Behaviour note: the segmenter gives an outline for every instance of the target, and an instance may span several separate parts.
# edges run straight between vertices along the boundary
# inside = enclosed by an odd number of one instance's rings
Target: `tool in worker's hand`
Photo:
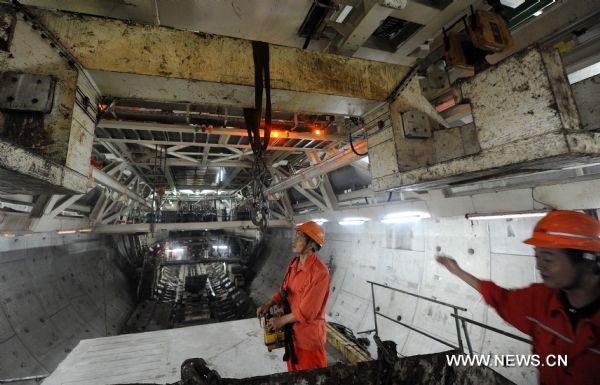
[[[285,347],[285,333],[284,329],[272,330],[269,325],[269,320],[273,317],[278,317],[284,315],[284,312],[282,308],[277,306],[272,306],[267,312],[263,313],[260,317],[260,324],[264,331],[264,342],[267,347],[268,351],[270,352],[274,349]]]

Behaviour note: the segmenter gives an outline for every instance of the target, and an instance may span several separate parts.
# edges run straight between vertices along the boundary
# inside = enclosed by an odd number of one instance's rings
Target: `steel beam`
[[[324,211],[328,211],[328,208],[316,194],[310,191],[304,189],[297,185],[294,185],[293,188],[308,199],[310,201],[314,204],[320,209]]]
[[[208,157],[210,148],[206,145],[203,149],[202,160],[201,162],[201,166],[204,170],[204,174],[206,171],[206,169],[208,161]],[[225,143],[227,142],[222,140],[226,137],[223,137],[219,138],[219,144],[227,144]],[[210,142],[209,141],[210,135],[206,135],[206,143]]]
[[[186,79],[190,81],[254,88],[254,69],[251,41],[173,29],[167,27],[133,24],[123,21],[36,9],[35,14],[87,70],[124,74],[137,74],[155,77]],[[381,101],[385,100],[400,81],[410,71],[408,67],[316,52],[281,46],[271,45],[270,50],[271,87],[275,94],[279,91],[287,91],[307,95],[313,94]],[[125,35],[126,45],[122,43]]]
[[[320,190],[325,202],[327,206],[330,210],[338,210],[338,204],[337,199],[330,181],[328,175],[324,174],[322,177],[322,181],[320,186]]]
[[[127,164],[126,162],[118,161],[113,161],[108,165],[102,168],[102,171],[106,173],[111,176],[118,172],[124,170],[122,169],[126,168]]]
[[[598,120],[598,116],[600,113],[600,75],[597,75],[571,85],[580,116],[583,130],[592,131],[596,131],[600,129],[600,123]]]
[[[121,138],[96,138],[95,142],[104,144],[105,143],[124,143],[144,145],[169,145],[189,147],[206,147],[229,148],[243,148],[241,149],[251,148],[251,145],[233,144],[220,144],[208,143],[188,142],[170,141],[148,140],[127,139]],[[314,148],[279,147],[270,146],[267,150],[278,151],[301,152],[314,151]],[[180,157],[183,159],[198,161],[186,156],[177,154],[175,151],[167,152],[173,155]]]
[[[164,231],[191,231],[214,230],[250,229],[259,229],[250,221],[231,221],[229,222],[201,222],[179,223],[162,223],[150,224],[146,223],[136,224],[127,224],[99,225],[94,227],[93,231],[97,233],[146,233]],[[270,227],[282,227],[286,228],[291,227],[291,222],[286,220],[273,220],[268,222]]]
[[[176,185],[174,177],[172,173],[171,167],[167,164],[165,167],[165,175],[168,183],[171,190],[174,190],[176,187]]]
[[[106,143],[102,143],[109,151],[119,158],[123,159],[128,166],[129,170],[140,178],[140,180],[144,182],[151,190],[150,185],[148,181],[136,167],[132,166],[131,161],[132,157],[128,149],[124,145],[120,144],[115,144],[125,148],[119,149],[115,148],[117,147],[112,143],[108,143],[104,142]]]
[[[291,217],[295,214],[294,209],[287,191],[284,191],[283,194],[282,202],[286,212],[287,217]]]
[[[103,128],[126,129],[130,130],[151,131],[194,133],[197,128],[192,125],[176,124],[151,123],[147,122],[123,121],[103,120],[97,126]],[[312,132],[304,132],[287,131],[281,132],[281,136],[276,137],[279,139],[300,139],[330,141],[340,141],[347,140],[347,135],[331,134],[326,134],[318,135]],[[248,133],[247,130],[238,128],[224,126],[226,127],[213,127],[210,132],[212,135],[225,135],[247,137]],[[260,136],[264,138],[264,130],[260,130]],[[271,135],[272,139],[275,139],[273,132]]]
[[[45,216],[49,218],[53,218],[60,214],[63,211],[67,209],[83,196],[83,194],[77,194],[71,196],[67,198],[56,206],[57,207],[52,208],[52,211],[46,215]]]
[[[394,10],[394,9],[380,5],[378,0],[364,0],[360,2],[361,4],[361,11],[360,15],[352,16],[350,21],[351,27],[347,29],[344,37],[338,45],[336,49],[338,53],[351,56],[355,54],[373,34],[373,33],[381,24]]]
[[[102,213],[108,202],[108,198],[106,193],[104,192],[103,192],[98,199],[95,204],[89,216],[90,221],[94,222],[99,219]]]
[[[350,148],[345,148],[336,154],[314,166],[308,168],[267,189],[264,193],[274,193],[288,189],[301,182],[324,174],[340,168],[353,162],[361,157],[353,152]],[[358,153],[362,153],[366,152],[367,146],[366,140],[360,140],[354,144],[354,147]]]
[[[213,161],[208,162],[208,167],[224,167],[247,168],[251,168],[253,164],[249,162],[225,160],[218,159]],[[189,160],[168,158],[167,161],[167,167],[174,167],[197,166],[199,162]],[[154,166],[154,162],[136,162],[131,165],[140,166]]]
[[[190,265],[200,264],[221,263],[240,263],[242,260],[238,258],[203,258],[205,259],[191,260],[178,260],[168,261],[161,263],[161,266],[169,266]]]
[[[94,168],[92,173],[93,177],[96,182],[124,195],[136,202],[141,204],[147,208],[151,208],[147,201],[136,193],[123,185],[113,178],[102,171]]]
[[[101,221],[101,223],[105,224],[109,224],[113,222],[117,219],[122,215],[123,211],[126,206],[122,206],[115,212],[109,215],[110,216],[105,216]]]

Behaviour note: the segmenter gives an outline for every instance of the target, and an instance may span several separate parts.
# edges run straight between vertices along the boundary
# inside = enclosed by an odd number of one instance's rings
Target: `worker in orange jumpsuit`
[[[597,219],[579,212],[571,211],[551,211],[535,225],[532,237],[523,242],[535,246],[536,266],[543,280],[543,284],[535,284],[519,289],[505,289],[490,281],[481,280],[461,269],[454,259],[443,256],[436,257],[438,261],[452,273],[480,292],[485,300],[507,322],[532,337],[533,353],[538,355],[540,364],[538,368],[540,383],[545,385],[574,384],[600,384],[600,224]],[[554,365],[557,355],[567,355],[567,366]]]
[[[281,292],[286,291],[291,313],[278,317],[272,317],[269,321],[270,329],[277,330],[288,324],[292,324],[294,348],[297,362],[293,362],[290,356],[287,360],[288,371],[327,367],[326,346],[325,310],[329,294],[329,288],[330,278],[328,269],[318,257],[316,253],[323,245],[325,233],[324,229],[312,220],[296,227],[292,245],[293,253],[298,256],[290,262],[287,268],[284,280],[279,291],[272,296],[271,300],[258,308],[256,312],[258,316],[268,311],[272,305],[281,305]]]

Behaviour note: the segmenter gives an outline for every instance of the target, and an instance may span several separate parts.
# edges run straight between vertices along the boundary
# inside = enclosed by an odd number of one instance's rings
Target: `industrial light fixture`
[[[369,220],[368,218],[362,218],[352,217],[348,217],[350,218],[345,218],[338,222],[340,225],[349,226],[356,225],[360,225]]]
[[[219,168],[219,170],[216,175],[216,185],[217,185],[224,180],[224,170],[223,168]]]
[[[349,5],[342,5],[344,6],[340,6],[336,12],[334,12],[330,18],[330,20],[334,21],[337,23],[343,23],[346,19],[353,8],[353,6]]]
[[[406,212],[402,212],[392,213],[385,216],[381,221],[382,223],[386,224],[390,224],[407,223],[416,222],[422,219],[430,218],[431,216],[428,212],[411,211]]]
[[[83,229],[79,229],[78,232],[81,233],[88,233],[92,232],[92,229],[90,228],[81,228]]]
[[[328,220],[324,218],[319,218],[317,219],[313,219],[312,221],[320,225],[321,225],[326,222],[328,222]]]
[[[222,249],[220,250],[228,249],[228,246],[226,245],[212,245],[213,249]]]
[[[490,213],[486,214],[474,213],[465,215],[466,219],[471,220],[480,220],[503,219],[530,218],[533,217],[543,217],[550,211],[546,210],[532,210],[528,211],[518,211],[499,213]]]
[[[76,233],[78,231],[73,229],[74,230],[61,230],[57,231],[57,234],[61,235],[72,234]]]

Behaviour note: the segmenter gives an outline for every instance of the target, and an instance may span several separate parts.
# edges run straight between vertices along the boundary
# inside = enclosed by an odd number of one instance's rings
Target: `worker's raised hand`
[[[436,261],[444,266],[452,273],[456,275],[457,274],[461,271],[461,269],[455,259],[452,258],[447,256],[442,255],[438,255],[437,257],[436,255]]]

